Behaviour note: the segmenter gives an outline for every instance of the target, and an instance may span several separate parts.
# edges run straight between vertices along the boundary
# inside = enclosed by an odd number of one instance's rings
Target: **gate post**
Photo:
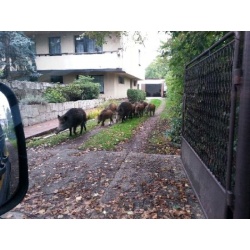
[[[245,32],[244,46],[243,57],[243,82],[240,97],[240,109],[239,118],[238,137],[238,141],[236,161],[235,191],[235,206],[233,218],[238,219],[250,219],[250,152],[250,89],[250,32]]]

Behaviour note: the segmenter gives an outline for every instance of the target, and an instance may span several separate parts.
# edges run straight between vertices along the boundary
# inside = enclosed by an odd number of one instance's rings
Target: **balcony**
[[[118,51],[111,51],[107,52],[103,52],[95,54],[91,53],[78,54],[74,53],[63,53],[58,55],[42,54],[37,54],[36,57],[37,71],[49,70],[76,70],[99,69],[101,70],[106,69],[112,69],[123,68],[123,61],[121,56],[120,56]]]

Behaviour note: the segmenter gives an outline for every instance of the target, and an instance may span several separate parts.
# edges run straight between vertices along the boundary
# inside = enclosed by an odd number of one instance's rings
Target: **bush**
[[[48,88],[45,93],[45,97],[48,101],[49,102],[59,102],[59,103],[68,101],[87,100],[96,99],[99,97],[100,89],[100,85],[99,83],[95,83],[93,82],[93,78],[89,76],[81,76],[76,80],[72,83],[67,85],[58,85],[54,88]]]
[[[65,97],[67,101],[73,101],[82,100],[82,90],[80,86],[73,83],[68,85],[67,85],[63,87],[62,88],[62,93],[64,97]]]
[[[166,131],[166,135],[169,140],[177,144],[181,144],[181,136],[182,122],[182,118],[177,117],[179,118],[174,118],[171,120],[170,129]]]
[[[82,98],[83,100],[98,99],[100,91],[100,84],[98,83],[85,83],[85,84],[81,86],[82,92]]]
[[[68,98],[68,99],[72,101],[79,100],[87,100],[96,99],[99,97],[100,89],[100,84],[98,83],[94,83],[93,80],[94,80],[92,77],[88,76],[79,76],[79,79],[77,79],[71,84],[67,86],[65,91],[67,92]]]
[[[136,102],[145,100],[146,96],[146,92],[142,90],[134,89],[128,89],[127,92],[127,96],[129,101],[133,103]]]
[[[53,88],[50,88],[52,87],[47,88],[45,92],[44,97],[49,103],[59,103],[66,102],[67,100],[62,91],[62,87],[61,86],[57,86]]]

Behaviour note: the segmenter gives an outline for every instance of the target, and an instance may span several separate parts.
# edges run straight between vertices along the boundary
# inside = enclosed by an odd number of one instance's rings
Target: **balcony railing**
[[[95,54],[99,54],[112,53],[110,54],[115,53],[117,53],[117,55],[120,54],[120,50],[115,50],[111,51],[107,51],[93,52],[84,52],[80,53],[82,52],[74,53],[62,53],[54,54],[46,53],[42,53],[36,54],[37,57],[46,56],[55,56],[70,55],[87,55],[91,54],[91,55]]]
[[[72,53],[50,54],[37,54],[36,58],[37,70],[70,70],[93,69],[103,69],[112,68],[110,69],[122,68],[123,64],[123,61],[119,50],[117,51],[109,51],[94,53]]]

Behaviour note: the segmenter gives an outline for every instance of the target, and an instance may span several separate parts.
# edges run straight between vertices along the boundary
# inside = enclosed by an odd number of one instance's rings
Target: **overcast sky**
[[[154,31],[151,31],[147,32],[147,38],[145,42],[145,52],[143,65],[144,64],[146,68],[156,57],[159,53],[158,50],[161,44],[161,41],[167,41],[167,40],[169,36],[163,32]]]

